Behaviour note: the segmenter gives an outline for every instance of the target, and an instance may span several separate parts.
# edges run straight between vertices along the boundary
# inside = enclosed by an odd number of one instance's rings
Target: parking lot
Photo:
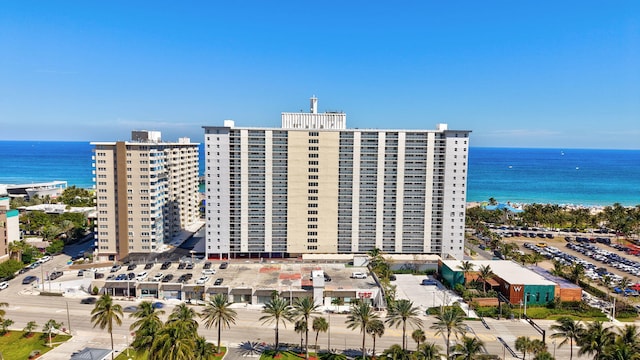
[[[413,302],[414,306],[418,307],[425,312],[428,308],[445,305],[450,305],[457,301],[464,305],[462,300],[455,292],[448,290],[441,284],[432,278],[424,275],[400,274],[396,274],[396,280],[391,283],[396,286],[397,297],[400,299],[407,299]],[[424,279],[429,279],[436,283],[436,285],[421,285]]]

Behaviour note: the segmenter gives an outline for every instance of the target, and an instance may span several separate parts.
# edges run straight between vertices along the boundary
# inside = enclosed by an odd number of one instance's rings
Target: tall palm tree
[[[315,340],[314,349],[316,349],[316,354],[319,352],[317,343],[318,341],[318,337],[320,332],[327,332],[329,327],[329,325],[327,321],[324,317],[316,317],[315,319],[314,317],[312,324],[312,328],[316,333]]]
[[[94,327],[99,326],[103,331],[106,327],[110,335],[112,352],[112,360],[114,357],[113,327],[114,321],[116,325],[121,326],[123,313],[121,305],[117,304],[114,304],[112,299],[108,294],[104,294],[97,301],[94,308],[91,312],[91,321],[94,325]]]
[[[298,320],[303,320],[306,326],[305,331],[305,359],[309,360],[308,343],[308,331],[309,319],[311,315],[317,312],[319,306],[315,304],[313,298],[309,297],[302,298],[296,298],[293,305],[292,312],[292,318]]]
[[[267,324],[275,323],[275,350],[279,350],[279,326],[281,322],[286,328],[286,323],[291,320],[291,307],[286,299],[284,299],[276,295],[272,297],[269,303],[267,303],[262,311],[264,315],[258,319],[264,323],[262,324]]]
[[[523,359],[526,359],[526,354],[531,350],[532,346],[532,341],[530,337],[526,336],[521,336],[516,339],[515,344],[515,349],[522,352],[523,354]]]
[[[394,344],[389,348],[384,350],[382,354],[382,358],[393,360],[409,360],[411,359],[410,355],[408,351],[402,349],[400,345]]]
[[[198,336],[195,341],[194,354],[194,360],[209,360],[215,358],[215,346],[211,343],[207,341],[205,337]]]
[[[171,324],[167,324],[159,331],[154,340],[150,350],[148,360],[190,360],[195,358],[196,342],[196,336],[185,336],[184,329],[178,322],[174,322]]]
[[[632,325],[626,324],[623,328],[619,329],[619,333],[616,338],[616,342],[622,344],[628,344],[634,352],[640,354],[640,333],[638,328],[636,325]]]
[[[468,273],[473,271],[473,269],[475,265],[469,261],[462,261],[460,265],[458,265],[458,269],[462,270],[463,276],[463,285],[466,285],[466,278]]]
[[[295,322],[294,326],[294,330],[295,332],[300,334],[300,349],[304,348],[303,347],[304,335],[307,330],[308,330],[307,325],[307,324],[304,319],[300,319]]]
[[[165,313],[163,310],[158,310],[154,308],[152,303],[148,301],[144,301],[139,304],[137,311],[129,315],[131,317],[137,319],[130,326],[130,330],[135,332],[134,339],[131,346],[137,351],[144,350],[148,352],[151,348],[154,338],[162,327],[163,323],[159,316]]]
[[[168,318],[166,325],[167,326],[175,327],[184,337],[189,337],[195,339],[197,336],[197,332],[199,325],[196,319],[197,313],[190,307],[186,303],[182,303],[176,306]]]
[[[373,347],[372,348],[372,357],[375,358],[376,354],[376,337],[380,338],[384,335],[385,329],[384,322],[378,319],[374,319],[367,324],[365,329],[368,334],[372,336]]]
[[[484,343],[480,340],[475,337],[470,337],[464,336],[461,342],[455,344],[453,348],[454,354],[456,360],[472,360],[479,354],[484,351]]]
[[[478,277],[483,283],[483,293],[486,294],[486,282],[490,279],[494,277],[495,275],[492,269],[491,269],[490,265],[483,265],[479,267]]]
[[[584,332],[584,328],[580,321],[576,322],[572,318],[568,317],[562,317],[556,320],[556,324],[550,325],[550,330],[555,332],[549,336],[552,338],[556,339],[563,339],[558,345],[558,349],[564,345],[569,341],[570,349],[570,360],[572,360],[573,352],[573,347],[574,341],[578,342],[581,337],[582,337]]]
[[[213,325],[217,325],[217,352],[220,353],[221,341],[221,330],[223,326],[229,328],[231,324],[234,324],[237,316],[237,312],[230,308],[231,303],[229,302],[224,294],[216,294],[215,296],[211,297],[209,302],[206,305],[204,310],[202,311],[201,316],[204,321],[204,326],[208,329]]]
[[[578,342],[580,348],[578,352],[579,355],[594,355],[594,359],[601,359],[606,349],[614,343],[615,338],[615,334],[612,332],[611,327],[605,327],[601,321],[596,321],[588,324],[583,335]]]
[[[417,343],[416,350],[417,351],[420,347],[421,343],[425,342],[426,340],[426,336],[423,330],[421,329],[417,329],[413,331],[411,336],[413,340]]]
[[[420,346],[418,350],[415,354],[416,354],[417,359],[422,360],[441,360],[441,347],[433,343],[425,343]]]
[[[440,311],[436,316],[437,321],[430,328],[436,330],[436,335],[446,334],[446,358],[450,360],[450,337],[452,333],[457,337],[460,335],[464,336],[466,332],[466,326],[463,322],[464,317],[464,313],[458,310],[454,306],[446,309],[441,309]]]
[[[420,312],[419,308],[414,306],[412,301],[405,299],[400,299],[395,302],[389,307],[386,321],[388,325],[397,327],[402,324],[402,334],[403,338],[402,344],[403,350],[406,350],[406,329],[407,323],[413,328],[422,328],[422,321],[419,317]]]
[[[379,315],[375,313],[373,309],[368,301],[362,301],[351,306],[350,312],[346,319],[347,328],[353,330],[360,329],[362,336],[362,354],[363,360],[367,359],[366,358],[366,331],[367,327],[371,322],[375,320],[379,320]]]
[[[569,273],[570,278],[574,283],[578,284],[580,280],[584,277],[585,271],[584,265],[580,264],[582,263],[575,262],[570,266]]]

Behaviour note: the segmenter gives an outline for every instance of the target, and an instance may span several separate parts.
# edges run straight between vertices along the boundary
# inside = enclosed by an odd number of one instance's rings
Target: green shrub
[[[0,279],[4,279],[5,278],[9,279],[14,277],[14,275],[18,270],[22,269],[23,265],[21,262],[16,260],[11,259],[4,262],[0,263]]]

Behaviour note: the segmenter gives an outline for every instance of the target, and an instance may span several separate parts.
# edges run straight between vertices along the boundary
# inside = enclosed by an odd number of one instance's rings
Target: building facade
[[[469,131],[449,129],[442,123],[435,130],[370,130],[346,128],[346,113],[317,113],[317,99],[311,98],[311,113],[282,113],[282,128],[237,128],[233,121],[225,121],[223,126],[205,126],[206,238],[206,252],[209,258],[230,257],[289,257],[307,253],[362,253],[378,248],[387,253],[435,254],[463,258]]]
[[[95,247],[98,258],[102,260],[120,260],[133,253],[149,253],[163,250],[163,245],[177,235],[186,227],[199,219],[199,159],[198,144],[190,142],[189,138],[182,138],[177,142],[163,142],[159,131],[132,131],[132,141],[106,142],[94,142],[93,168],[97,205],[96,242]]]
[[[11,242],[20,240],[19,218],[19,214],[18,210],[10,210],[10,200],[4,188],[0,188],[0,262],[2,262],[9,259],[10,252],[9,249],[9,245]]]

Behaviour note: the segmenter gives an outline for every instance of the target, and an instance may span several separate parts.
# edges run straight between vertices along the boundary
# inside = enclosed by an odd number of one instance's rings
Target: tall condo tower
[[[292,257],[307,253],[337,254],[362,253],[378,248],[387,253],[402,254],[432,254],[459,259],[463,257],[469,134],[468,130],[449,130],[446,124],[438,124],[435,130],[409,130],[347,129],[345,112],[318,112],[317,98],[311,97],[310,113],[281,113],[281,128],[241,128],[229,119],[220,126],[204,126],[206,160],[206,254],[210,258],[261,257]]]

